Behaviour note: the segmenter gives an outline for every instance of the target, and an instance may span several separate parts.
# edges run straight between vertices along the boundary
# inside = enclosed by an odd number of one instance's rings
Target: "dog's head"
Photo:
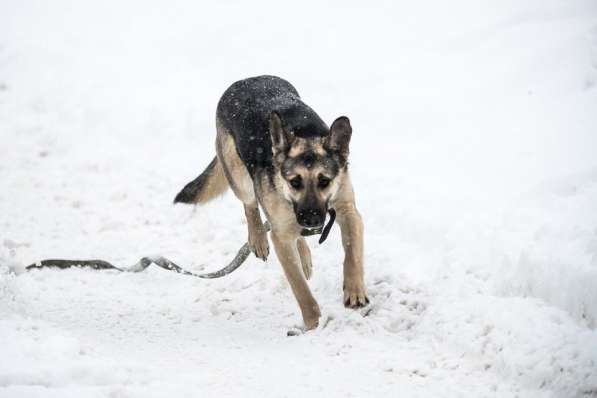
[[[272,142],[273,157],[276,173],[279,173],[285,198],[292,203],[298,224],[305,228],[314,229],[320,228],[324,224],[330,200],[334,198],[339,189],[346,169],[349,152],[349,146],[352,130],[349,119],[345,117],[340,117],[334,121],[327,136],[306,138],[297,137],[287,128],[278,114],[274,112],[271,116],[270,123],[270,131]]]

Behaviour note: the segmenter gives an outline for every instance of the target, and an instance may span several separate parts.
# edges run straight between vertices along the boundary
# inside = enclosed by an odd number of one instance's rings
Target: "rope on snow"
[[[220,270],[214,272],[198,274],[188,271],[166,258],[162,256],[143,257],[137,263],[130,267],[125,268],[116,266],[106,261],[97,259],[93,260],[77,260],[55,259],[47,259],[30,265],[25,268],[28,271],[41,268],[57,268],[64,269],[72,267],[86,267],[98,270],[113,269],[122,272],[141,272],[153,264],[170,271],[199,278],[208,279],[220,278],[231,273],[240,267],[250,255],[251,251],[248,241],[241,247],[232,261]],[[321,233],[319,241],[320,244],[326,240],[328,235],[335,220],[336,214],[334,210],[329,209],[330,219],[323,230],[303,230],[301,235],[306,236]],[[270,231],[270,225],[267,221],[265,224],[266,231]]]

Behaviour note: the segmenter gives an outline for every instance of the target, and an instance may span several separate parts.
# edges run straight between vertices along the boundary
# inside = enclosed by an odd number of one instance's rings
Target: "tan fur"
[[[319,318],[321,315],[319,307],[310,290],[305,278],[304,272],[301,268],[300,261],[300,257],[296,241],[297,237],[292,234],[286,234],[280,231],[273,231],[271,236],[277,256],[283,268],[285,274],[300,308],[306,329],[312,329],[318,326]]]
[[[267,237],[267,233],[260,215],[258,207],[244,204],[244,208],[248,227],[248,240],[250,248],[256,256],[264,261],[266,260],[269,253],[269,246]]]
[[[287,156],[292,157],[298,156],[308,150],[311,150],[317,154],[324,155],[325,151],[323,147],[323,143],[321,138],[315,138],[307,139],[298,137],[294,139]]]
[[[331,192],[330,206],[337,211],[337,221],[340,226],[343,246],[345,254],[343,265],[344,280],[343,284],[344,296],[344,303],[351,308],[367,305],[368,298],[364,282],[364,269],[363,258],[364,246],[363,239],[364,229],[362,220],[355,203],[354,192],[349,173],[341,172],[332,182],[328,192]],[[278,229],[292,229],[290,225],[295,224],[294,215],[291,208],[279,204],[272,206],[274,218],[280,220]],[[319,172],[316,167],[309,171],[299,167],[296,171],[302,175],[304,179],[311,178]],[[275,194],[265,196],[270,199],[264,203],[277,203],[279,199]],[[309,295],[297,299],[309,302]],[[284,184],[280,180],[278,184]]]
[[[323,174],[323,168],[319,166],[314,166],[310,168],[299,166],[295,168],[284,177],[289,180],[299,174],[308,186],[312,182],[316,183],[319,175]],[[330,198],[336,195],[339,187],[339,182],[343,178],[340,176],[332,180],[330,185],[327,189],[320,191],[316,191],[316,194],[320,202],[324,202]],[[286,184],[282,184],[282,191],[285,197],[289,200],[300,201],[307,192],[305,189],[298,192],[291,190]]]
[[[364,281],[364,270],[363,259],[364,245],[363,240],[364,229],[362,220],[360,214],[356,208],[353,187],[347,173],[336,197],[333,202],[333,206],[336,210],[337,214],[337,221],[340,226],[345,255],[344,262],[344,282],[343,286],[344,294],[344,303],[350,307],[364,306],[368,303],[368,299]]]
[[[296,218],[291,205],[275,190],[268,191],[260,193],[260,203],[272,226],[272,232],[271,236],[275,251],[300,308],[306,328],[311,329],[317,327],[320,314],[319,307],[310,290],[306,280],[311,274],[311,256],[305,239],[300,236],[301,229],[296,222]],[[280,180],[275,183],[280,185]],[[282,178],[278,175],[277,179]]]
[[[301,236],[297,240],[297,246],[304,275],[307,280],[311,279],[312,273],[312,264],[311,253],[307,242],[305,238]]]
[[[246,167],[238,155],[232,135],[223,128],[221,123],[217,119],[216,124],[217,128],[216,149],[218,159],[222,166],[225,175],[232,190],[239,200],[248,205],[257,205],[253,183]]]
[[[230,186],[237,198],[243,202],[248,230],[248,240],[250,248],[257,257],[265,261],[269,253],[269,246],[267,235],[259,210],[251,178],[246,167],[238,155],[232,136],[223,128],[221,123],[216,121],[217,128],[216,149],[218,158]]]

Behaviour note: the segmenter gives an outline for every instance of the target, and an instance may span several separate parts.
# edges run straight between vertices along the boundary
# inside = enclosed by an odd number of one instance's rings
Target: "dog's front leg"
[[[310,290],[304,275],[297,246],[297,235],[281,233],[274,229],[271,235],[272,241],[278,258],[284,270],[285,274],[300,308],[306,329],[309,330],[317,327],[321,313],[319,307]]]
[[[364,248],[363,239],[363,223],[361,217],[354,204],[354,200],[348,202],[340,203],[335,207],[337,212],[337,221],[340,226],[342,239],[345,255],[343,268],[344,270],[344,281],[343,285],[344,295],[344,304],[346,307],[355,308],[367,305],[369,301],[364,283],[364,276],[363,253]]]

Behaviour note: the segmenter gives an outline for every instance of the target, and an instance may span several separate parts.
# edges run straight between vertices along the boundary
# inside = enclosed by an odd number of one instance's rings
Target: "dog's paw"
[[[317,328],[319,324],[319,320],[320,316],[318,313],[317,315],[313,316],[304,317],[304,323],[305,331],[307,331],[312,330]]]
[[[353,282],[345,281],[344,288],[344,299],[343,299],[345,307],[350,308],[359,308],[367,306],[370,302],[365,288],[363,282]]]
[[[312,305],[305,307],[301,308],[304,325],[306,331],[314,329],[318,327],[321,314],[320,308],[315,301]]]
[[[262,259],[260,260],[266,261],[269,254],[269,243],[267,237],[267,233],[264,229],[264,231],[257,232],[249,234],[249,245],[251,250],[255,255],[256,257]]]

